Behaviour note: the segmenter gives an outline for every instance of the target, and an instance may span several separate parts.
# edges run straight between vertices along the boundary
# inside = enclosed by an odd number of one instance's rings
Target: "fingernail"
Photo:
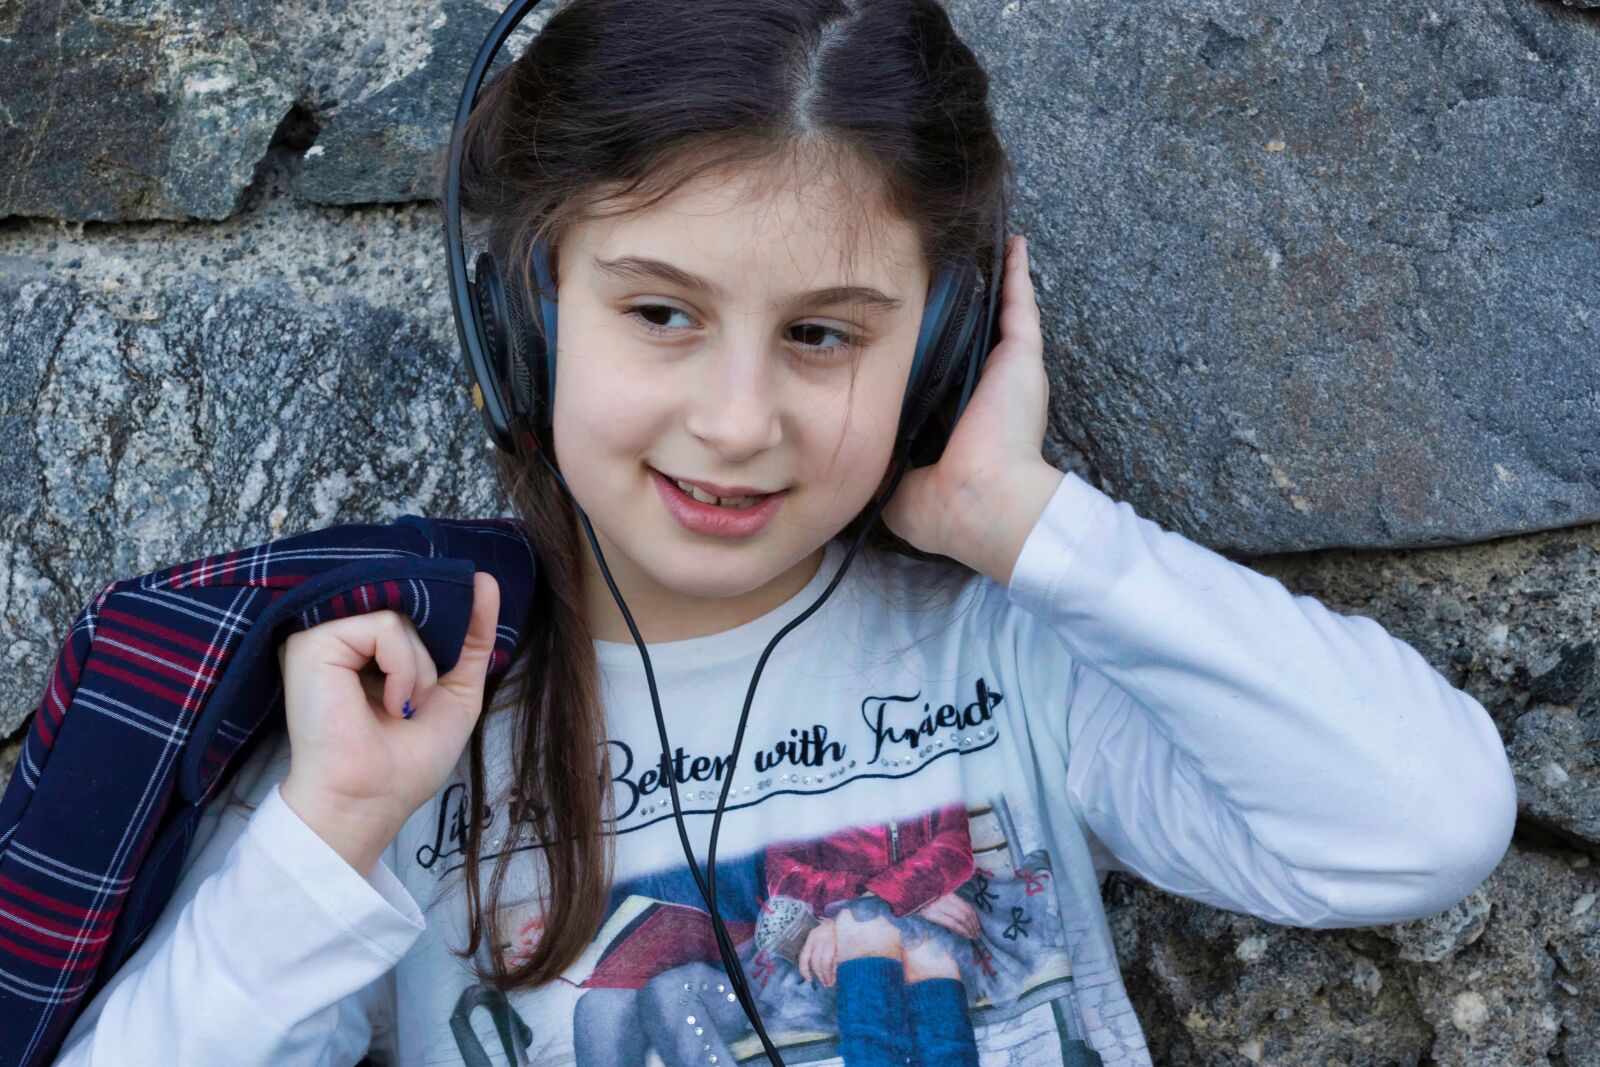
[[[415,710],[408,698],[404,703],[402,711],[403,718],[407,719],[411,718]]]

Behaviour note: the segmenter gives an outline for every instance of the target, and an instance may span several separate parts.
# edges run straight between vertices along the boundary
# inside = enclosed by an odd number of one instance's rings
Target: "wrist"
[[[290,774],[278,787],[283,801],[298,818],[364,878],[368,876],[382,854],[399,831],[390,828],[391,819],[363,811],[323,796],[316,790],[304,786]]]
[[[997,476],[972,479],[964,489],[971,503],[962,509],[963,520],[954,536],[953,550],[945,553],[1003,586],[1009,586],[1012,573],[1023,546],[1061,482],[1064,472],[1041,460],[1008,469]]]

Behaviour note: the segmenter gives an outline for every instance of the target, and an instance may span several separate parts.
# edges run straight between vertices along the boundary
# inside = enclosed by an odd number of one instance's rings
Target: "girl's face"
[[[916,235],[904,221],[864,207],[847,186],[822,178],[802,184],[766,168],[703,175],[645,211],[584,222],[560,246],[558,364],[553,430],[562,475],[594,527],[609,567],[647,640],[675,639],[738,624],[783,601],[814,575],[823,545],[865,506],[886,475],[929,279]],[[671,478],[777,495],[748,510],[696,503],[672,485]],[[597,637],[618,628],[595,619]]]

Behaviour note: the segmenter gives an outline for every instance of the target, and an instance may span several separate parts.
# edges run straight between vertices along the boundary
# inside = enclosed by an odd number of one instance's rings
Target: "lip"
[[[710,494],[720,498],[736,496],[755,495],[767,495],[772,492],[753,487],[740,486],[732,487],[695,479],[681,478],[658,471],[670,480],[682,481],[695,486]]]
[[[701,502],[687,495],[660,471],[648,467],[653,482],[666,507],[680,525],[690,532],[719,537],[740,538],[752,536],[766,526],[779,511],[788,490],[776,491],[755,506],[741,510],[732,510]]]

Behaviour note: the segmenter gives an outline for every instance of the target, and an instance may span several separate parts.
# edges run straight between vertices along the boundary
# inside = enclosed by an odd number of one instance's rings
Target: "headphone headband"
[[[549,426],[556,376],[555,348],[557,303],[547,291],[553,277],[542,243],[531,250],[533,272],[541,288],[534,307],[526,308],[517,284],[506,286],[492,255],[480,254],[475,262],[475,278],[469,280],[461,229],[460,184],[465,127],[488,71],[504,42],[540,0],[513,0],[491,28],[467,73],[452,128],[445,191],[445,234],[449,268],[449,293],[472,401],[496,446],[513,454],[513,424],[520,416],[529,444],[537,451],[538,443],[528,429]],[[897,432],[921,463],[936,462],[948,434],[925,434],[929,419],[958,376],[962,382],[953,417],[958,419],[973,392],[987,354],[999,340],[998,305],[1002,287],[1004,238],[1008,204],[1004,188],[996,206],[991,277],[980,314],[974,306],[983,272],[970,260],[947,265],[935,275],[928,294]],[[508,398],[500,381],[510,381],[513,394]],[[519,350],[519,339],[529,351]]]
[[[514,455],[513,420],[523,418],[526,441],[539,451],[529,425],[548,425],[554,397],[557,317],[552,270],[542,241],[530,250],[532,271],[541,292],[527,316],[517,283],[506,287],[491,252],[477,256],[474,279],[468,280],[460,217],[460,176],[465,128],[490,64],[513,30],[540,0],[514,0],[494,24],[469,69],[452,129],[445,192],[445,222],[451,304],[473,399],[496,446]],[[745,699],[728,764],[735,767],[761,668],[778,640],[818,609],[834,590],[913,458],[937,460],[948,434],[923,435],[925,424],[956,375],[964,368],[965,378],[955,411],[957,419],[970,397],[983,363],[998,337],[998,301],[1003,282],[1003,253],[1007,203],[1004,189],[996,205],[994,252],[983,315],[974,308],[981,267],[970,260],[944,266],[931,281],[902,408],[897,440],[905,441],[908,451],[893,465],[888,487],[869,507],[867,519],[838,571],[818,601],[775,635],[760,658]],[[716,839],[734,776],[725,778],[713,820],[704,878],[689,842],[676,782],[670,775],[667,782],[688,867],[708,909],[720,956],[737,999],[774,1064],[784,1063],[766,1032],[739,958],[719,912],[716,884]],[[610,573],[591,524],[548,453],[538,455],[572,501],[601,571],[643,657],[663,755],[671,749],[646,646]],[[510,406],[500,385],[502,378],[512,384]],[[529,352],[519,351],[518,339],[527,339]]]
[[[496,446],[512,453],[511,416],[490,360],[482,320],[473,313],[477,311],[466,269],[466,254],[461,234],[459,193],[462,150],[466,124],[490,64],[518,24],[538,4],[540,0],[515,0],[501,15],[485,39],[468,72],[452,128],[445,192],[446,249],[450,268],[449,291],[459,342],[465,357],[473,403],[485,418],[486,426]]]

